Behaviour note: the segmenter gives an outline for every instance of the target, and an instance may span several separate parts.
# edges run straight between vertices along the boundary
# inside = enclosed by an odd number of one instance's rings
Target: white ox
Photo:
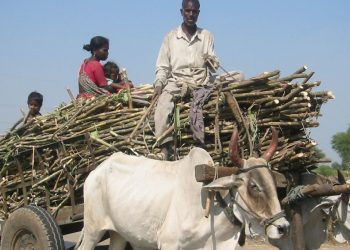
[[[215,203],[208,218],[204,218],[204,209],[208,193],[201,183],[196,182],[195,175],[195,166],[201,164],[213,164],[213,160],[205,150],[198,148],[193,148],[188,155],[179,161],[171,162],[154,160],[143,157],[128,156],[122,153],[115,153],[93,171],[86,180],[84,187],[84,226],[81,237],[82,241],[78,249],[87,250],[92,250],[107,230],[111,235],[110,249],[123,250],[127,241],[131,244],[134,250],[159,249],[166,250],[179,250],[212,249],[221,250],[234,249],[237,244],[242,228],[230,222],[220,205]],[[233,212],[235,218],[243,224],[247,222],[251,223],[254,229],[262,233],[266,232],[268,238],[279,238],[288,231],[289,223],[281,214],[280,204],[277,198],[276,189],[270,170],[266,167],[277,146],[277,135],[274,130],[272,143],[262,158],[252,158],[245,160],[239,159],[237,146],[238,134],[236,129],[231,140],[232,160],[243,168],[239,174],[217,179],[207,186],[214,191],[220,189],[225,200],[229,205],[225,212]],[[261,223],[266,222],[265,228]]]
[[[303,230],[303,234],[305,245],[305,249],[308,250],[319,249],[322,244],[327,240],[327,233],[330,216],[330,209],[334,204],[334,200],[329,197],[325,198],[307,198],[300,202],[301,212],[302,216]],[[273,245],[277,247],[281,250],[293,250],[294,246],[292,238],[292,234],[291,233],[287,236],[277,240],[272,239],[268,241]],[[291,225],[291,231],[293,230],[293,225]]]
[[[322,244],[328,239],[328,233],[330,218],[332,221],[334,239],[340,243],[350,242],[350,209],[348,201],[348,194],[341,194],[343,195],[338,195],[319,198],[306,198],[301,201],[300,202],[303,226],[303,235],[305,243],[305,249],[308,250],[319,249]],[[287,236],[276,240],[269,240],[271,244],[282,250],[293,250],[294,248],[293,242],[291,233]],[[310,178],[310,179],[317,178],[317,181],[320,185],[323,181],[313,174],[311,173],[305,173],[303,177]],[[314,184],[312,183],[304,183],[307,184]],[[291,225],[291,231],[293,230]]]
[[[349,194],[347,193],[348,194],[343,194],[335,197],[335,205],[332,209],[331,217],[332,221],[333,236],[336,241],[340,243],[350,243],[350,211]],[[350,184],[350,181],[347,182]]]

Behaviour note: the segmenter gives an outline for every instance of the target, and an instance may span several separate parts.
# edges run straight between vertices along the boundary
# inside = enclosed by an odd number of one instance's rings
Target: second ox
[[[195,180],[195,166],[205,164],[213,165],[213,161],[209,153],[200,148],[193,148],[185,158],[172,162],[154,160],[143,157],[130,156],[122,153],[116,153],[111,156],[90,173],[84,185],[84,226],[81,237],[82,241],[78,249],[87,250],[93,249],[97,243],[106,232],[111,233],[110,249],[123,250],[127,242],[131,244],[134,250],[149,249],[175,250],[214,249],[221,250],[232,249],[236,246],[244,224],[250,223],[254,230],[266,234],[268,238],[277,239],[283,236],[288,231],[289,223],[284,217],[277,197],[275,184],[268,163],[277,148],[277,132],[273,130],[271,143],[268,149],[261,158],[241,159],[238,155],[238,132],[235,128],[230,142],[231,158],[235,165],[241,168],[238,174],[220,178],[205,186]],[[209,189],[220,193],[221,200],[213,205],[209,218],[204,217],[204,209]],[[228,205],[224,209],[222,203]]]

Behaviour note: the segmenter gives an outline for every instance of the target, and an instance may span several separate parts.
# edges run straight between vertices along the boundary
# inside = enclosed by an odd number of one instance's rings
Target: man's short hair
[[[36,101],[38,102],[40,106],[42,106],[43,100],[43,95],[35,91],[34,91],[30,93],[28,97],[27,104],[28,104],[32,101]]]
[[[200,8],[200,4],[199,0],[183,0],[182,3],[182,8],[184,8],[186,6],[187,2],[192,2],[198,6],[198,8]]]

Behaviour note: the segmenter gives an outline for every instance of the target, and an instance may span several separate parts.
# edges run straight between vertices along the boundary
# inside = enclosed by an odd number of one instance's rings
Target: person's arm
[[[98,62],[96,62],[95,65],[94,70],[94,74],[96,81],[97,86],[103,88],[105,88],[107,85],[107,80],[104,73],[102,65]]]
[[[130,88],[134,88],[134,86],[132,82],[130,81],[126,82],[128,83],[123,82],[115,83],[114,82],[108,85],[113,88],[114,92],[112,93],[116,93],[124,89]]]
[[[214,48],[214,38],[212,34],[210,33],[209,32],[208,39],[208,47],[207,45],[208,50],[206,55],[204,56],[206,57],[207,65],[209,68],[211,72],[215,72],[218,69],[219,65],[219,60],[215,53]]]
[[[12,131],[16,129],[22,122],[23,124],[24,118],[20,118],[11,128],[10,131]]]
[[[155,88],[160,87],[160,88],[164,88],[166,84],[166,81],[170,74],[171,69],[170,60],[169,38],[169,35],[167,35],[164,40],[161,46],[158,56],[156,64],[156,77],[154,85]]]
[[[217,56],[215,55],[214,46],[214,38],[212,34],[210,33],[209,32],[208,41],[208,54],[212,56]]]

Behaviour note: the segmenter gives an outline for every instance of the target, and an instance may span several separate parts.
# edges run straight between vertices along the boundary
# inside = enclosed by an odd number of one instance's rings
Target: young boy
[[[34,91],[29,94],[27,101],[29,111],[28,112],[25,118],[22,118],[14,124],[10,131],[15,130],[18,125],[22,123],[25,124],[27,123],[35,117],[41,115],[40,110],[42,106],[43,100],[43,95],[39,93]]]
[[[124,89],[128,88],[132,88],[134,87],[131,81],[128,81],[126,84],[121,77],[120,70],[117,64],[113,62],[109,61],[105,63],[103,67],[105,75],[105,76],[110,87],[108,90],[113,93],[117,93]]]
[[[28,118],[23,122],[26,123],[35,117],[41,115],[40,110],[42,106],[43,100],[43,95],[39,93],[34,91],[29,94],[27,102],[29,110],[26,118]]]

